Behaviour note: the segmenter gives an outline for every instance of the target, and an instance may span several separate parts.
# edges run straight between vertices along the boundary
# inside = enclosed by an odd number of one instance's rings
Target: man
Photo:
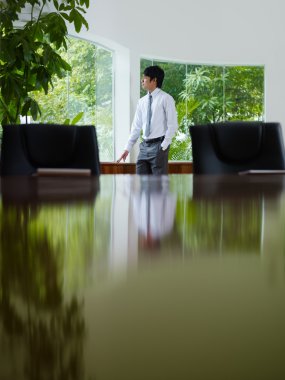
[[[164,71],[158,66],[151,66],[146,68],[141,82],[142,86],[148,93],[139,100],[132,126],[130,136],[124,151],[118,161],[125,160],[136,141],[140,137],[141,129],[143,140],[140,144],[140,150],[136,166],[136,174],[147,174],[162,175],[168,173],[168,155],[171,141],[178,127],[177,116],[174,99],[168,94],[161,90],[164,77]]]

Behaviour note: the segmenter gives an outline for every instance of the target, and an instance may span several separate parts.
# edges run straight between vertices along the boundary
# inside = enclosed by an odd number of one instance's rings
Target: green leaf
[[[86,10],[84,8],[80,7],[76,7],[77,10],[83,13],[86,13]]]
[[[23,116],[27,116],[31,106],[31,100],[33,100],[29,97],[27,97],[24,101],[21,112],[22,117]]]
[[[87,22],[83,16],[82,17],[82,22],[85,26],[88,31],[89,27],[89,26]]]
[[[23,53],[24,59],[26,62],[30,62],[32,60],[33,50],[33,48],[32,50],[28,41],[23,40],[22,45],[23,49]]]
[[[65,11],[71,11],[73,8],[73,6],[69,6],[62,4],[61,5],[59,9],[60,11],[64,10]]]
[[[60,15],[65,19],[68,21],[70,21],[70,18],[68,14],[64,12],[60,12]]]
[[[84,114],[84,112],[81,112],[79,113],[72,119],[71,124],[74,125],[79,122],[82,118]]]
[[[75,9],[72,10],[70,15],[71,15],[73,20],[76,32],[79,33],[81,29],[82,25],[83,21],[82,23],[83,16]]]
[[[81,6],[85,5],[87,9],[88,7],[89,9],[89,0],[80,0],[80,5],[83,5]]]
[[[39,90],[42,89],[43,89],[46,95],[48,92],[48,87],[51,80],[51,75],[47,68],[43,67],[45,66],[41,66],[39,67],[34,69],[33,71],[36,75],[35,89]]]
[[[35,100],[31,99],[31,106],[30,110],[32,118],[34,119],[32,120],[37,120],[37,118],[38,112],[41,116],[41,111],[39,106],[37,102]]]
[[[59,9],[59,5],[57,0],[53,0],[54,5],[57,10]]]

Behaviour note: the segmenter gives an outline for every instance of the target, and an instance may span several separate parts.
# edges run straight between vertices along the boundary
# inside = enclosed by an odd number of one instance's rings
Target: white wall
[[[89,23],[89,32],[115,42],[125,48],[129,49],[130,77],[125,79],[130,92],[130,119],[132,119],[139,96],[139,64],[141,55],[163,59],[193,63],[232,64],[264,64],[266,83],[265,93],[266,101],[266,121],[280,121],[285,128],[285,108],[283,104],[285,85],[285,0],[279,0],[142,0],[91,0],[86,17]],[[127,138],[130,125],[120,125],[118,129],[121,137],[117,142],[117,152],[122,150]]]

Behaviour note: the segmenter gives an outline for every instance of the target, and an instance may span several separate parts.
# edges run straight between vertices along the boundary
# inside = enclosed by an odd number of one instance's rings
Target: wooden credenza
[[[135,163],[125,163],[105,162],[101,162],[101,174],[135,174],[135,170],[136,166]],[[190,174],[193,172],[192,169],[192,162],[169,162],[168,167],[169,165],[169,174]]]

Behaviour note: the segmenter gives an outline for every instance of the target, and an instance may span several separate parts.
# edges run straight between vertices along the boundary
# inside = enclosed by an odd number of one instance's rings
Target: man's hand
[[[122,159],[125,163],[125,161],[129,153],[129,151],[125,150],[118,160],[117,161],[118,164]]]

